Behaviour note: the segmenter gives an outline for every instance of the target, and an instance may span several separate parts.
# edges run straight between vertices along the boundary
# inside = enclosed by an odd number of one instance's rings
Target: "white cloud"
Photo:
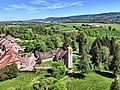
[[[80,1],[74,2],[76,1],[72,2],[65,2],[58,0],[35,0],[31,2],[31,3],[39,5],[42,9],[52,9],[63,8],[73,6],[78,6],[82,5],[82,2]]]
[[[18,3],[20,4],[11,4],[6,8],[4,9],[9,10],[14,10],[19,9],[23,10],[28,13],[36,12],[40,12],[39,11],[40,8],[32,6],[27,5],[23,3]]]
[[[41,10],[48,9],[53,9],[64,8],[74,6],[78,6],[82,5],[82,2],[80,1],[74,2],[76,1],[71,2],[67,1],[53,0],[32,0],[34,1],[27,3],[29,4],[22,3],[12,4],[8,5],[8,7],[3,8],[6,10],[23,10],[25,12],[29,13],[40,12]]]
[[[47,1],[43,0],[35,0],[30,3],[41,5],[48,5],[49,3]]]

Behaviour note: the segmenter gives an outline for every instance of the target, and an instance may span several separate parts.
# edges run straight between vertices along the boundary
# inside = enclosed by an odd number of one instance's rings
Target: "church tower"
[[[72,56],[73,49],[69,46],[68,48],[67,46],[67,66],[69,70],[68,73],[72,73],[73,71],[72,72],[73,68],[73,56],[72,58],[73,54]]]

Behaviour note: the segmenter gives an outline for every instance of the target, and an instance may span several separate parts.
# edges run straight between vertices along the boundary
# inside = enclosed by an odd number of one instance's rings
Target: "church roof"
[[[2,68],[6,66],[7,64],[19,61],[21,62],[25,62],[25,59],[21,57],[18,53],[11,49],[7,50],[0,58],[0,68]]]

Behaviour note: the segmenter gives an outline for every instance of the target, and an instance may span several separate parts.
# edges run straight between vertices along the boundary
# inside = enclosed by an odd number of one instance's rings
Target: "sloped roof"
[[[6,38],[8,39],[6,40],[14,40],[15,38],[10,35],[9,34]]]
[[[25,59],[21,57],[18,53],[11,49],[7,50],[0,58],[0,68],[2,68],[8,64],[14,62],[20,61],[21,62],[25,62]]]
[[[3,45],[1,46],[6,45],[10,43],[10,41],[6,39],[2,39],[0,42],[0,43]]]
[[[21,48],[20,45],[19,45],[16,43],[13,43],[5,45],[5,48],[8,48],[6,49],[11,48],[15,48],[13,47],[17,48]]]
[[[0,37],[6,36],[6,34],[0,34]]]

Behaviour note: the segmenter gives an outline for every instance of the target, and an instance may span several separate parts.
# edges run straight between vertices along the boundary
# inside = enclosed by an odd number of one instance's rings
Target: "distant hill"
[[[72,16],[62,17],[50,17],[43,19],[34,19],[30,20],[16,21],[10,21],[13,22],[43,22],[50,21],[65,22],[72,22],[70,21],[75,22],[94,22],[109,23],[120,23],[120,12],[108,12],[110,13],[105,13],[95,14],[81,15]],[[10,22],[9,20],[8,22]]]
[[[105,13],[97,14],[83,15],[72,16],[64,17],[50,17],[43,20],[46,21],[80,21],[83,22],[81,21],[86,22],[105,22],[110,23],[108,22],[112,23],[110,22],[116,23],[120,23],[120,12],[111,12],[109,13]]]

